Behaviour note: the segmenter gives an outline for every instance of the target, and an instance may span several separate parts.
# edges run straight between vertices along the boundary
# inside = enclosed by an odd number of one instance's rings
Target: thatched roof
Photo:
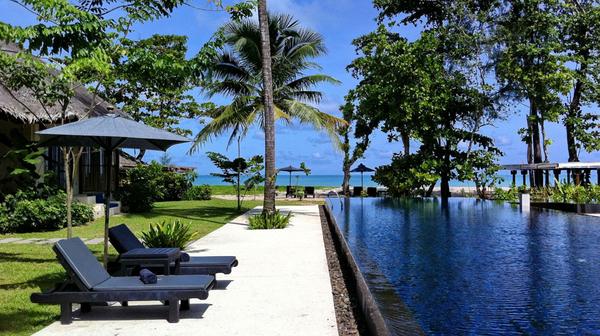
[[[120,168],[134,168],[139,164],[145,165],[144,161],[139,161],[133,156],[121,150],[119,152],[119,164]]]
[[[0,83],[0,117],[5,116],[12,118],[25,123],[36,123],[40,122],[51,123],[60,119],[63,111],[59,105],[49,106],[43,106],[35,97],[32,91],[28,89],[23,89],[16,91],[10,90]],[[75,89],[75,93],[66,111],[66,115],[69,120],[75,120],[83,118],[114,113],[120,114],[122,112],[111,109],[111,105],[82,87]],[[16,45],[0,43],[1,52],[14,53],[19,52],[19,48]],[[94,101],[94,106],[90,113],[90,107]]]

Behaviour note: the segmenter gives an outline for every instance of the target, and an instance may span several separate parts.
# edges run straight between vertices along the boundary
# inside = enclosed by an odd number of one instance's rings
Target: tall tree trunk
[[[529,118],[532,144],[533,163],[540,163],[543,161],[542,156],[542,149],[540,137],[539,122],[537,106],[534,100],[530,98],[530,113]],[[534,185],[531,185],[537,187],[543,185],[543,176],[542,172],[538,170],[534,170],[533,174],[534,176]]]
[[[540,123],[542,140],[543,150],[543,162],[549,162],[548,148],[546,139],[545,124],[545,120],[543,119],[541,119]]]
[[[343,169],[343,175],[342,192],[344,196],[349,197],[350,195],[349,180],[350,182],[350,172],[351,164],[349,160],[345,159],[344,158]]]
[[[584,84],[581,78],[587,77],[588,67],[588,63],[590,56],[590,47],[589,31],[586,25],[581,25],[578,36],[576,34],[575,39],[578,40],[582,49],[579,50],[578,55],[581,59],[580,65],[576,72],[578,77],[575,84],[571,102],[569,104],[567,110],[567,114],[564,120],[566,131],[568,154],[568,162],[579,162],[576,140],[574,121],[580,118],[581,106],[581,100],[584,88]],[[582,10],[578,4],[578,10]]]
[[[424,196],[427,197],[431,197],[431,196],[433,193],[433,191],[435,187],[437,181],[435,182],[434,182],[430,185],[426,191]]]
[[[443,166],[440,173],[440,196],[444,199],[451,197],[450,186],[449,188],[450,174],[450,153],[449,155],[450,146],[448,142],[445,146],[444,161]]]
[[[571,109],[570,106],[564,121],[565,126],[566,130],[567,145],[568,151],[568,162],[579,162],[578,154],[576,145],[575,132],[573,122],[573,118],[576,118],[576,116]]]
[[[342,144],[344,151],[343,168],[342,166],[343,174],[342,192],[344,196],[349,197],[350,195],[349,180],[350,182],[350,171],[351,167],[355,160],[353,162],[354,155],[351,156],[350,151],[350,141],[349,137],[350,127],[348,126],[343,132],[343,144]]]
[[[241,136],[238,136],[237,141],[237,146],[238,156],[237,154],[238,159],[237,176],[237,209],[239,213],[241,210],[241,195],[240,190],[241,166],[241,162],[239,159],[241,158],[240,137]]]
[[[449,185],[449,177],[447,173],[443,172],[440,177],[441,181],[440,182],[440,196],[443,198],[449,198],[451,195]]]
[[[568,152],[568,162],[579,162],[579,160],[576,142],[574,121],[578,118],[580,118],[581,100],[583,85],[582,81],[578,79],[575,85],[571,102],[570,103],[567,108],[567,114],[563,121],[566,129],[566,133]],[[585,70],[586,71],[587,66],[583,63],[578,72],[581,76]]]
[[[70,147],[61,147],[61,149],[63,156],[64,173],[65,179],[66,201],[66,206],[67,234],[67,238],[72,238],[72,204],[73,190],[71,178],[70,159]]]
[[[263,209],[263,213],[275,213],[275,181],[276,177],[275,160],[275,136],[274,113],[273,91],[272,70],[269,29],[267,7],[267,0],[258,0],[258,13],[261,38],[261,47],[262,69],[264,93],[263,99],[265,108],[264,109],[265,155],[265,174],[266,178],[265,183]]]
[[[404,132],[401,132],[401,137],[404,151],[404,155],[407,156],[410,154],[410,133],[406,131],[402,131]]]

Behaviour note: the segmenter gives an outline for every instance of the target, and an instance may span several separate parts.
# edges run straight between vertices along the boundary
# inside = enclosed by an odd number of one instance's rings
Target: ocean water
[[[292,185],[307,186],[318,186],[339,187],[342,185],[343,175],[297,175],[292,175],[291,181]],[[223,185],[228,185],[219,178],[211,175],[199,175],[194,184]],[[276,185],[288,185],[290,181],[288,174],[278,174]],[[375,187],[379,185],[371,179],[372,175],[365,175],[363,177],[365,187]],[[474,182],[469,182],[451,181],[451,186],[458,187],[466,186],[471,187],[475,187]],[[361,179],[360,174],[353,174],[351,177],[350,184],[352,185],[361,186]],[[510,175],[500,175],[505,180],[499,184],[502,186],[509,186],[512,180]],[[521,176],[517,176],[517,184],[520,185],[522,179]]]
[[[307,175],[293,174],[291,181],[291,185],[308,186],[316,186],[339,187],[342,185],[343,175]],[[223,185],[228,185],[219,178],[211,175],[199,175],[194,184]],[[507,187],[511,185],[513,177],[509,174],[499,174],[498,176],[503,180],[499,182],[498,186]],[[449,186],[456,187],[475,187],[475,183],[471,181],[451,181]],[[276,184],[282,186],[290,184],[289,174],[278,174]],[[376,187],[379,185],[371,179],[372,175],[365,174],[363,177],[365,187]],[[352,174],[350,182],[351,186],[361,186],[361,178],[360,174]],[[517,186],[522,185],[522,175],[517,174],[516,179]],[[597,179],[596,171],[592,171],[591,178],[592,183],[596,183]],[[562,181],[567,178],[564,173],[558,178]]]
[[[330,207],[338,225],[389,327],[394,335],[413,335],[421,331],[427,335],[600,335],[600,218],[547,210],[520,211],[518,207],[504,202],[484,201],[466,198],[451,198],[447,203],[434,199],[350,198],[341,203],[338,199],[329,199]]]

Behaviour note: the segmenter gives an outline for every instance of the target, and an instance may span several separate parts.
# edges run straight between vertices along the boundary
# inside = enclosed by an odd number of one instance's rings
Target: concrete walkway
[[[282,230],[247,230],[247,214],[243,215],[194,243],[188,251],[193,255],[236,255],[240,263],[231,274],[218,276],[220,289],[213,290],[206,301],[192,300],[191,310],[182,312],[180,322],[172,325],[166,321],[167,309],[158,303],[134,303],[129,307],[95,307],[80,320],[76,312],[76,320],[70,325],[63,326],[57,322],[39,332],[37,335],[147,335],[312,335],[318,336],[337,335],[337,329],[331,288],[318,210],[318,206],[284,206],[280,210],[293,212],[291,226]]]

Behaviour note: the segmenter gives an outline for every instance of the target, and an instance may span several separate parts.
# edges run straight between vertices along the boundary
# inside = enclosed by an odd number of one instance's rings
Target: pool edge
[[[380,311],[354,258],[345,239],[341,233],[335,219],[336,218],[332,215],[328,203],[321,205],[324,211],[327,222],[335,244],[340,248],[341,252],[340,256],[344,259],[342,262],[349,266],[353,280],[357,298],[360,305],[359,309],[362,314],[368,330],[372,335],[381,336],[387,336],[392,335],[390,332]]]

